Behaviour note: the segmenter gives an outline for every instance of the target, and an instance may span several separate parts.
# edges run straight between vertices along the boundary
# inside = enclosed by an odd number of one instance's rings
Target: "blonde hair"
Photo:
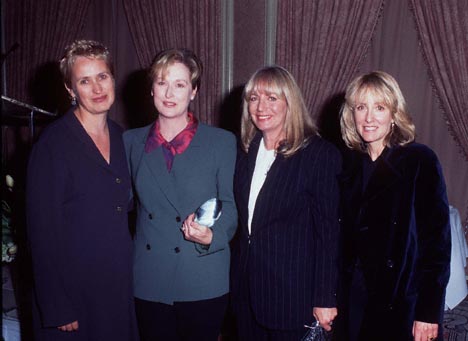
[[[106,64],[113,78],[113,68],[110,53],[106,46],[98,42],[91,40],[75,40],[73,43],[66,47],[64,55],[59,62],[60,63],[59,67],[65,84],[70,90],[72,87],[71,81],[72,79],[72,69],[75,62],[78,57],[85,57],[98,59],[103,60]]]
[[[250,96],[255,92],[263,91],[269,94],[274,94],[285,101],[287,105],[287,111],[285,123],[283,128],[285,132],[285,139],[281,141],[276,152],[286,157],[293,155],[307,143],[307,139],[312,135],[316,134],[316,127],[306,107],[300,90],[292,75],[285,69],[279,66],[274,65],[262,68],[256,71],[251,77],[245,86],[243,96],[243,110],[241,120],[241,139],[243,150],[248,151],[250,144],[258,130],[252,121],[248,109]]]
[[[152,82],[156,79],[159,73],[160,73],[164,76],[167,71],[167,68],[175,63],[181,63],[186,66],[189,70],[191,78],[191,84],[193,89],[199,90],[201,82],[201,77],[203,70],[203,66],[201,61],[194,52],[188,49],[182,48],[176,49],[172,48],[170,49],[164,50],[157,54],[150,67],[149,75]]]
[[[354,79],[347,87],[345,97],[345,102],[342,107],[340,121],[341,131],[342,137],[348,147],[363,152],[367,152],[367,146],[362,139],[357,130],[353,114],[355,103],[363,94],[368,93],[375,97],[380,98],[385,105],[390,109],[394,123],[384,142],[387,147],[390,147],[398,145],[403,146],[415,140],[415,127],[407,110],[406,102],[398,84],[394,78],[386,72],[380,71],[375,71],[370,73],[362,75]]]

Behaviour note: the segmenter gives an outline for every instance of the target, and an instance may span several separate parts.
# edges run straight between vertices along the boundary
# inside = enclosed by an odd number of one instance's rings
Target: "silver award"
[[[208,227],[213,226],[217,219],[220,217],[222,208],[222,202],[216,198],[211,198],[201,205],[195,212],[195,217],[194,221],[201,225]]]

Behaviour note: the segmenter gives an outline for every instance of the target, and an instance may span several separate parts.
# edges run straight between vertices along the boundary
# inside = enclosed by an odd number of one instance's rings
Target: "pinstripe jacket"
[[[251,307],[257,321],[265,327],[275,329],[288,329],[299,328],[313,320],[312,307],[336,307],[337,261],[339,227],[338,214],[339,195],[337,176],[341,169],[341,158],[339,152],[331,144],[316,136],[310,138],[309,144],[288,159],[278,154],[270,169],[257,199],[253,216],[250,237],[248,231],[248,202],[251,182],[261,136],[259,133],[252,142],[248,153],[238,152],[235,180],[235,195],[238,208],[240,226],[233,247],[231,282],[233,309],[246,296],[244,290],[249,290]]]

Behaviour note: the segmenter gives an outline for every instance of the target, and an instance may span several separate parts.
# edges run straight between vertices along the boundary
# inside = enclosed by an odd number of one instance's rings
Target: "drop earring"
[[[72,106],[76,106],[77,104],[77,100],[75,96],[73,96],[71,100],[71,104]]]

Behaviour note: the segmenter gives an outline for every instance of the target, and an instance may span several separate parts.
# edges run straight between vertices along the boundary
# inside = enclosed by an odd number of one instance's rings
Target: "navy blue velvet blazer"
[[[351,152],[349,161],[341,178],[342,197],[344,253],[343,257],[345,273],[350,273],[357,257],[360,257],[369,294],[369,301],[363,324],[368,330],[367,335],[373,335],[382,340],[404,340],[411,339],[411,331],[414,320],[432,323],[442,323],[445,293],[445,288],[449,278],[451,246],[450,241],[449,210],[445,185],[440,164],[434,152],[424,145],[413,143],[406,146],[391,148],[385,151],[377,161],[376,167],[363,193],[362,176],[363,153]],[[384,331],[387,338],[383,338],[382,331]]]
[[[317,136],[311,137],[308,145],[289,158],[278,155],[270,169],[257,199],[251,226],[252,230],[249,237],[247,225],[248,219],[248,203],[251,183],[261,136],[259,133],[252,142],[248,154],[240,150],[237,161],[234,187],[239,216],[239,229],[233,247],[231,282],[232,298],[234,311],[238,311],[238,305],[245,296],[243,281],[247,281],[250,294],[250,303],[256,320],[265,327],[273,329],[293,329],[302,328],[305,323],[310,324],[313,319],[313,307],[336,307],[337,253],[339,227],[338,216],[339,193],[337,176],[341,170],[341,158],[339,152],[329,143]]]

